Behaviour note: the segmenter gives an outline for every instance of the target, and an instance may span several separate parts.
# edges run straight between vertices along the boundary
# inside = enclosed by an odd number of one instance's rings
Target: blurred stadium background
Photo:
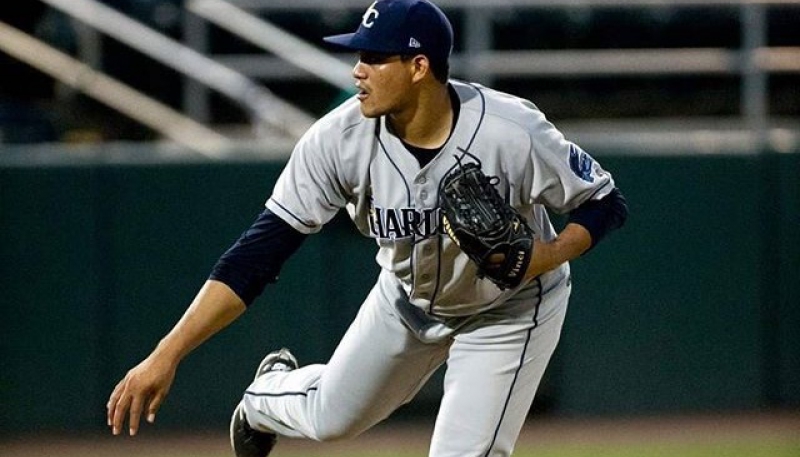
[[[114,383],[149,351],[180,316],[218,256],[256,216],[297,137],[308,125],[353,92],[349,72],[355,58],[333,54],[321,46],[322,36],[351,30],[370,0],[31,0],[0,3],[0,455],[223,455],[229,413],[264,352],[280,345],[291,346],[303,362],[325,362],[375,277],[374,245],[355,234],[343,217],[309,240],[246,317],[187,358],[156,426],[146,427],[136,442],[105,437],[104,403]],[[573,266],[577,281],[563,339],[531,412],[531,427],[520,441],[537,455],[800,455],[800,1],[671,1],[661,0],[438,0],[452,18],[457,35],[452,74],[532,99],[569,136],[595,155],[612,171],[632,204],[628,226]],[[387,452],[411,444],[411,451],[422,456],[440,390],[440,376],[376,433]],[[635,446],[627,449],[584,446],[583,450],[534,446],[589,437],[631,443],[615,433],[631,432]],[[705,452],[674,444],[662,447],[664,436],[706,443]],[[300,448],[295,455],[323,455],[326,446]],[[353,448],[336,448],[325,455],[368,455]],[[363,440],[375,451],[377,438]]]

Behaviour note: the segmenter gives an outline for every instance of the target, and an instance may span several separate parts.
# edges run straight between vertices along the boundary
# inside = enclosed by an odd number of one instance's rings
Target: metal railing
[[[246,11],[228,2],[221,0],[189,0],[186,6],[189,11],[269,52],[305,71],[315,75],[321,79],[343,90],[353,90],[353,80],[349,73],[351,67],[319,48]]]
[[[196,81],[225,95],[242,105],[251,115],[257,128],[274,130],[298,139],[313,122],[314,118],[295,106],[284,101],[248,77],[150,28],[95,0],[40,0],[45,3],[116,39]]]
[[[436,0],[437,4],[446,10],[456,10],[463,13],[463,48],[452,59],[453,72],[458,76],[492,85],[494,79],[500,77],[518,78],[563,76],[574,77],[699,75],[741,75],[740,119],[757,147],[769,139],[768,75],[772,73],[800,73],[800,47],[767,47],[766,10],[775,5],[800,5],[800,0],[558,0]],[[541,8],[561,9],[580,8],[679,8],[693,6],[708,6],[737,9],[740,19],[741,45],[739,49],[715,48],[556,50],[496,50],[493,45],[492,27],[499,14]],[[193,0],[188,9],[240,36],[260,30],[264,41],[248,40],[280,57],[281,40],[268,38],[267,28],[275,27],[255,17],[259,14],[286,11],[294,12],[363,10],[370,0],[244,0]],[[339,76],[331,74],[331,67],[342,74],[341,78],[349,78],[350,65],[300,65],[321,58],[314,49],[311,53],[293,52],[295,65],[286,65],[284,58],[267,55],[214,55],[218,59],[252,77],[280,81],[312,78],[333,81],[340,88]],[[208,51],[208,25],[196,17],[188,17],[185,25],[187,45]],[[227,21],[224,25],[203,8],[223,3],[225,7],[249,12],[246,26],[237,30],[236,21]],[[187,102],[187,107],[204,105],[196,101],[206,95],[196,91],[190,94],[195,102]],[[194,112],[200,118],[207,116],[201,112]]]
[[[496,78],[594,77],[672,75],[741,75],[740,117],[743,127],[737,134],[746,133],[753,148],[759,148],[779,135],[782,140],[798,137],[797,132],[775,132],[768,112],[769,74],[800,74],[800,47],[768,47],[766,12],[775,5],[800,6],[799,0],[435,0],[444,10],[462,12],[461,48],[451,59],[454,75],[491,85]],[[333,55],[282,30],[259,15],[274,12],[361,12],[369,0],[188,0],[184,26],[184,43],[178,42],[94,0],[40,0],[78,20],[79,56],[90,64],[102,61],[102,47],[98,46],[97,33],[106,34],[185,75],[183,111],[198,122],[211,122],[210,92],[216,91],[239,103],[250,114],[255,126],[293,138],[300,137],[314,120],[313,116],[281,99],[256,81],[294,81],[301,79],[320,81],[345,91],[352,91],[351,56]],[[496,21],[511,14],[533,9],[678,8],[707,6],[737,9],[740,20],[741,43],[738,49],[719,48],[550,50],[517,49],[495,50],[493,31]],[[246,55],[209,55],[211,25],[219,27],[268,52]]]
[[[163,104],[139,92],[127,85],[83,63],[5,23],[0,21],[0,50],[78,90],[100,102],[151,128],[174,142],[211,158],[217,158],[220,150],[230,143],[229,139]]]

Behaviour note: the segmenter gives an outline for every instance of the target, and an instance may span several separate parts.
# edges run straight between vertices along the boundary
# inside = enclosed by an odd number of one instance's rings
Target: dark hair
[[[448,59],[435,59],[430,56],[426,55],[430,63],[430,69],[436,80],[444,84],[448,83],[449,77],[449,71],[450,71]],[[412,59],[416,55],[404,55],[400,57],[405,61]]]
[[[440,82],[444,84],[448,83],[449,77],[449,71],[450,71],[448,59],[436,60],[432,60],[429,58],[431,65],[431,70],[436,79]]]

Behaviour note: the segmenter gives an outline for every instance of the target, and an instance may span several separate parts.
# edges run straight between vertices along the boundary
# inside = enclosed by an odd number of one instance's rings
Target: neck
[[[449,137],[452,126],[453,114],[449,91],[446,84],[437,84],[421,88],[415,104],[395,113],[389,115],[388,121],[395,135],[410,145],[427,149],[435,149],[441,147]]]

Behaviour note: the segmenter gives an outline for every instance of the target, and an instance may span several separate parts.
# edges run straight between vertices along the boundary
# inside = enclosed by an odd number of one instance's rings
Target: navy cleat
[[[275,445],[278,436],[274,433],[257,431],[250,426],[247,420],[242,402],[240,402],[234,410],[230,424],[230,441],[236,457],[265,457],[269,455]],[[267,355],[260,364],[255,375],[254,380],[268,372],[277,371],[290,371],[299,367],[297,361],[288,349],[283,348]]]
[[[234,451],[235,457],[265,457],[269,455],[277,440],[277,435],[272,433],[256,431],[249,426],[244,412],[243,403],[239,403],[234,411],[230,425],[230,435],[231,445]]]

